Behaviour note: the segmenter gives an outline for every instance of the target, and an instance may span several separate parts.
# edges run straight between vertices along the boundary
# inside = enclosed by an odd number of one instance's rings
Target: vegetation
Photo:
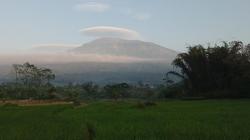
[[[72,101],[76,105],[80,105],[81,100],[111,99],[117,100],[127,98],[134,98],[149,99],[154,94],[153,89],[149,85],[145,85],[141,83],[138,85],[129,85],[126,83],[119,83],[102,86],[97,85],[92,82],[85,83],[81,84],[75,84],[69,83],[68,85],[60,86],[55,86],[50,82],[55,79],[55,75],[51,69],[45,68],[40,68],[34,65],[27,62],[21,65],[17,64],[13,65],[13,69],[15,78],[15,82],[5,83],[0,84],[0,99],[4,100],[19,99],[30,99],[37,100],[52,99],[59,100]],[[154,98],[158,98],[158,92],[156,97]]]
[[[135,85],[129,85],[126,83],[121,83],[113,84],[102,86],[95,85],[94,83],[90,82],[88,83],[78,84],[74,85],[70,84],[66,86],[62,86],[56,87],[56,91],[57,95],[60,95],[61,99],[68,100],[74,100],[73,98],[80,100],[88,100],[109,99],[114,100],[116,101],[126,99],[136,99],[151,100],[155,100],[161,98],[162,94],[165,94],[160,89],[160,87],[150,87],[142,85],[141,86]]]
[[[167,77],[169,74],[173,74],[183,78],[183,80],[187,96],[199,96],[217,98],[237,98],[250,97],[249,91],[250,89],[250,45],[245,45],[239,41],[234,41],[229,43],[224,42],[222,46],[215,45],[214,47],[203,48],[205,47],[199,45],[191,47],[188,47],[188,52],[179,54],[175,60],[173,61],[173,65],[180,69],[182,73],[178,73],[175,71],[168,72]],[[171,82],[170,80],[166,82]]]
[[[4,83],[0,85],[0,98],[4,99],[51,99],[55,97],[55,87],[51,84],[51,80],[55,79],[55,74],[50,69],[46,68],[39,68],[36,66],[27,62],[22,65],[17,64],[13,65],[13,69],[15,74],[15,82],[9,83]]]
[[[125,83],[121,83],[121,84],[108,85],[107,84],[104,88],[107,93],[110,93],[110,97],[116,100],[123,97],[128,97],[129,93],[128,94],[129,85]]]
[[[41,140],[86,140],[90,139],[101,140],[137,140],[141,139],[146,140],[166,140],[185,140],[189,139],[196,140],[246,140],[250,139],[250,120],[249,122],[250,115],[249,108],[250,104],[249,100],[208,100],[204,101],[179,101],[157,102],[157,106],[146,106],[143,109],[134,107],[137,103],[132,101],[128,102],[94,102],[82,107],[74,108],[70,105],[58,105],[36,106],[16,106],[10,105],[0,106],[0,139],[7,140],[28,140],[32,139]]]
[[[34,65],[27,62],[22,65],[16,64],[13,65],[13,67],[15,75],[16,83],[18,84],[22,84],[28,86],[38,86],[49,85],[51,80],[54,80],[55,78],[55,74],[53,74],[52,70],[47,68],[39,68]]]

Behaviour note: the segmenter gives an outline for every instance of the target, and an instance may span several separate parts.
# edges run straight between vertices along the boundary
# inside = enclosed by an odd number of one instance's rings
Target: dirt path
[[[0,105],[3,104],[7,104],[7,103],[20,105],[21,106],[29,106],[44,105],[51,105],[66,104],[72,104],[72,102],[61,101],[57,100],[31,100],[27,99],[29,100],[4,100],[6,101],[0,100]]]

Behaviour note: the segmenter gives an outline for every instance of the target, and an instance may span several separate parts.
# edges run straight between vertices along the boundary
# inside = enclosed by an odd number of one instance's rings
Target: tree
[[[181,73],[183,74],[178,74],[173,72],[169,72],[169,74],[174,74],[179,76],[183,78],[187,89],[194,89],[198,90],[206,88],[204,85],[205,83],[200,84],[201,77],[205,82],[209,77],[208,78],[206,64],[209,62],[207,62],[205,49],[200,45],[199,45],[192,47],[188,47],[188,52],[179,54],[172,64],[177,67],[181,69]]]
[[[97,85],[92,82],[88,82],[81,85],[81,86],[86,93],[87,93],[87,96],[94,97],[95,97],[97,92],[98,92],[98,85]]]
[[[110,93],[111,98],[115,99],[116,100],[117,100],[122,97],[126,97],[128,93],[127,92],[128,88],[129,90],[129,85],[126,83],[121,83],[117,84],[111,85],[106,85],[104,88],[109,95]]]
[[[25,99],[29,98],[38,99],[43,99],[54,98],[54,93],[53,93],[49,90],[54,86],[50,84],[51,80],[55,79],[55,75],[51,69],[45,68],[40,68],[34,65],[27,62],[23,64],[15,64],[13,65],[13,69],[15,76],[15,83],[6,83],[4,87],[6,87],[4,89],[6,92],[8,97],[18,99]]]
[[[51,71],[53,70],[46,68],[44,68],[40,70],[42,72],[42,76],[41,76],[43,80],[45,80],[47,85],[49,85],[51,80],[54,80],[55,78],[55,74]]]
[[[13,67],[15,74],[16,83],[19,83],[28,86],[41,86],[50,84],[50,81],[55,79],[55,75],[52,71],[51,69],[45,68],[39,68],[36,66],[27,62],[22,65],[16,64],[13,65]]]
[[[194,94],[207,92],[221,90],[219,91],[225,90],[239,92],[243,91],[243,88],[246,92],[246,87],[249,87],[250,75],[249,68],[250,70],[250,49],[249,45],[244,46],[242,42],[238,41],[234,41],[229,43],[225,42],[220,46],[216,45],[213,47],[204,48],[203,46],[197,45],[192,47],[188,47],[188,52],[179,54],[173,62],[172,64],[176,67],[181,68],[181,74],[172,71],[167,74],[173,74],[183,78],[186,88],[190,92],[188,93]],[[243,96],[239,93],[233,96]],[[222,95],[225,96],[230,96],[232,95]]]

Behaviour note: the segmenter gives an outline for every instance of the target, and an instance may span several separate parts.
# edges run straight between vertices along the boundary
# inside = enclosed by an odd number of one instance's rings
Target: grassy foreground
[[[143,109],[135,107],[136,102],[94,102],[82,107],[74,108],[70,105],[57,105],[35,106],[22,106],[0,105],[0,140],[81,140],[88,139],[89,129],[94,131],[96,135],[95,139],[100,140],[128,140],[132,139],[145,140],[216,140],[250,140],[250,100],[208,100],[206,101],[174,101],[158,102],[156,106],[147,107]]]

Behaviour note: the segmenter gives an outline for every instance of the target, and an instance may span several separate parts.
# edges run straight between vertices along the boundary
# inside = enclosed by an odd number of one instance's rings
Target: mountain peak
[[[119,38],[111,37],[102,37],[104,38],[99,38],[94,40],[87,43],[85,44],[96,43],[111,43],[109,44],[121,43],[136,42],[144,42],[140,40],[131,40]]]
[[[73,49],[73,52],[85,54],[97,54],[106,55],[121,56],[125,56],[141,58],[154,59],[161,59],[172,58],[172,59],[176,56],[177,52],[173,50],[166,48],[151,42],[146,42],[138,40],[129,40],[118,38],[100,38],[95,40],[82,45],[83,46]]]
[[[123,40],[127,40],[125,39],[112,37],[101,37],[103,38],[98,38],[93,41],[110,41]]]

